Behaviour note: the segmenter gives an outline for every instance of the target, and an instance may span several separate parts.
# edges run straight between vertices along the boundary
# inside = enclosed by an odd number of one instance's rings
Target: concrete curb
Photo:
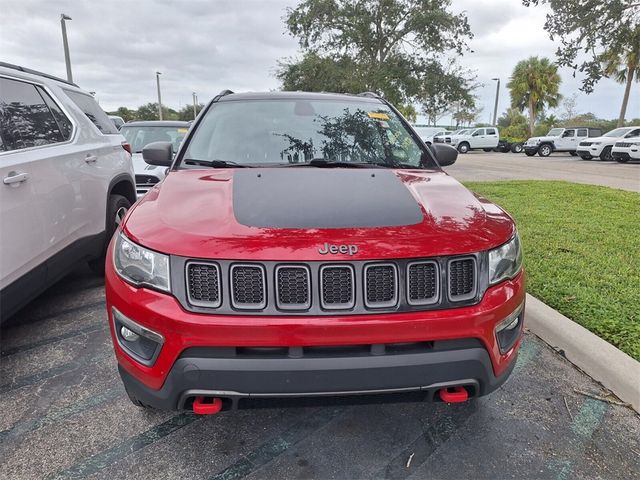
[[[602,339],[558,312],[531,295],[527,295],[525,327],[553,347],[562,350],[568,360],[612,392],[623,401],[631,404],[634,410],[640,413],[640,363]]]

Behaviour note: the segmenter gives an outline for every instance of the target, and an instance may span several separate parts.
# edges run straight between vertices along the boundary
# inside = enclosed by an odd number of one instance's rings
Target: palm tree
[[[559,88],[561,80],[556,67],[549,59],[534,56],[517,63],[507,86],[510,90],[511,100],[511,106],[522,112],[528,109],[529,130],[531,136],[534,132],[536,117],[547,107],[556,107],[560,99]]]
[[[635,77],[636,82],[640,81],[640,25],[632,34],[630,40],[623,51],[612,51],[604,53],[601,57],[604,72],[607,77],[611,77],[619,83],[625,84],[625,90],[617,126],[622,127],[624,123],[631,87]]]

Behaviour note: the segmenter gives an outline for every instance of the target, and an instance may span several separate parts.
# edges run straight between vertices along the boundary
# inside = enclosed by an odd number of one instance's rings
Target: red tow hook
[[[199,396],[194,399],[193,406],[193,412],[196,414],[205,415],[209,415],[216,414],[220,412],[222,408],[222,399],[218,398],[212,398],[212,403],[206,402],[205,404],[205,397]]]
[[[468,392],[464,387],[460,386],[453,387],[443,388],[439,390],[440,397],[444,402],[451,403],[458,403],[465,402],[468,398]]]

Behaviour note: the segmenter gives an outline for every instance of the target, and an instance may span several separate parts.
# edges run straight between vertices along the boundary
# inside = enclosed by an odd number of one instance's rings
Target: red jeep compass
[[[372,94],[352,95],[284,92],[235,94],[226,90],[213,99],[189,131],[175,158],[168,142],[149,144],[142,154],[149,164],[171,166],[168,176],[130,209],[111,242],[106,270],[107,309],[120,372],[130,398],[136,405],[168,409],[191,409],[197,413],[215,413],[221,409],[257,406],[274,397],[350,397],[354,401],[398,399],[408,396],[419,400],[455,402],[489,393],[506,381],[514,366],[523,326],[525,293],[520,242],[512,219],[501,208],[471,193],[439,167],[455,162],[456,151],[443,143],[427,147],[392,105]]]

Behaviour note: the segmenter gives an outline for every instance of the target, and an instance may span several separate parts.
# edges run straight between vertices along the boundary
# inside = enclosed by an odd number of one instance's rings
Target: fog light
[[[152,366],[159,354],[164,341],[163,336],[141,325],[119,312],[116,308],[112,307],[112,319],[118,345],[131,357],[135,360],[145,365]]]
[[[495,334],[499,349],[502,354],[506,353],[516,343],[520,336],[522,329],[524,305],[520,305],[514,312],[496,326]]]
[[[139,337],[140,336],[123,325],[120,330],[121,336],[128,342],[132,342],[137,341]]]

